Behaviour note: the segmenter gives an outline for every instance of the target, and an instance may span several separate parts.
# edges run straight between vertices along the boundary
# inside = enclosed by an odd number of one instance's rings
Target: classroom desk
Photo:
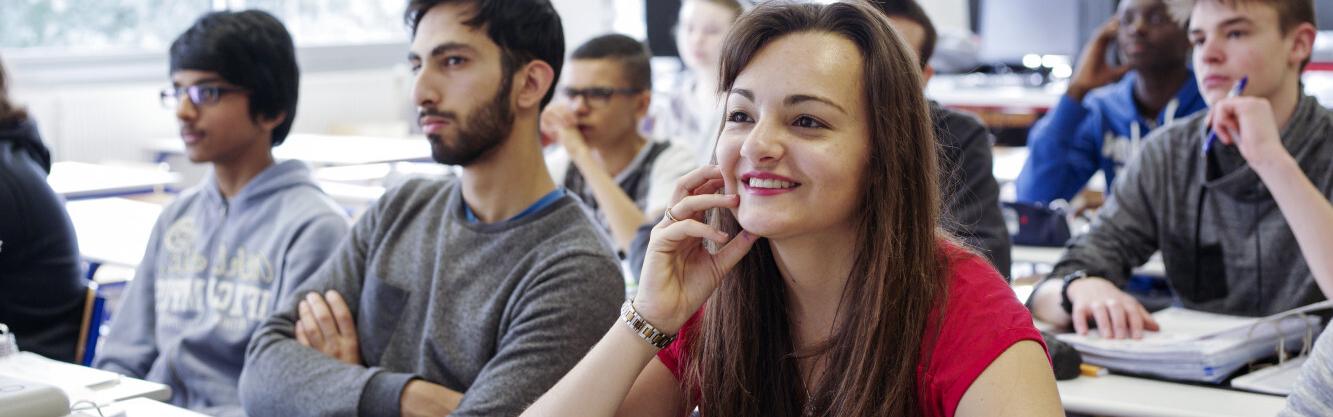
[[[417,162],[396,162],[359,165],[335,166],[316,169],[313,174],[315,180],[360,185],[387,185],[396,178],[421,176],[430,177],[441,177],[461,174],[461,168],[456,166],[450,166],[432,162],[427,163]]]
[[[993,158],[993,175],[1000,185],[1010,184],[1016,182],[1024,166],[1029,155],[1028,147],[994,146],[992,150]],[[1089,178],[1085,188],[1089,190],[1104,193],[1107,188],[1102,171],[1098,171]],[[1001,201],[1012,201],[1012,199]]]
[[[118,166],[66,161],[53,163],[47,181],[54,191],[69,200],[130,195],[161,191],[167,187],[176,184],[180,179],[180,175],[147,167]]]
[[[993,175],[997,181],[1002,184],[1015,182],[1019,176],[1027,159],[1029,152],[1027,147],[996,146],[992,148],[993,160]]]
[[[0,373],[11,377],[44,383],[62,389],[73,400],[91,400],[102,404],[111,403],[136,398],[143,398],[159,401],[168,401],[172,395],[171,388],[163,384],[143,380],[122,375],[118,377],[110,372],[49,359],[32,353],[24,352],[0,359]]]
[[[387,189],[383,186],[371,185],[360,185],[329,181],[316,181],[320,188],[332,199],[344,207],[358,210],[366,207],[381,197]]]
[[[66,209],[74,226],[81,254],[86,261],[96,263],[122,266],[132,268],[138,265],[142,258],[156,221],[163,207],[156,204],[121,198],[105,198],[73,201],[66,203]]]
[[[1107,375],[1099,377],[1082,377],[1057,383],[1060,396],[1066,411],[1111,417],[1266,417],[1275,416],[1285,404],[1285,397],[1253,393],[1120,375]]]
[[[319,166],[334,166],[368,164],[409,161],[424,162],[431,161],[431,147],[428,141],[422,136],[403,138],[391,138],[294,133],[289,135],[283,143],[273,149],[274,157],[279,160],[300,160]],[[186,149],[179,138],[153,140],[148,149],[160,161],[171,155],[182,155]]]
[[[100,395],[103,395],[116,401],[120,401],[137,398],[142,398],[155,401],[166,401],[170,400],[172,393],[171,388],[163,384],[158,383],[125,376],[121,376],[120,382],[108,386],[95,389],[94,392]]]
[[[1056,105],[1064,92],[1063,86],[1051,85],[1044,87],[1034,87],[1023,85],[1022,80],[1019,76],[997,76],[980,74],[968,74],[964,75],[936,75],[927,83],[926,96],[945,106],[973,109],[1009,109],[1021,111],[1044,111]],[[995,83],[1001,79],[1005,79],[1011,83]]]
[[[118,415],[123,412],[123,417],[207,417],[206,415],[165,403],[145,398],[134,398],[114,403],[103,409],[104,415],[109,416]],[[71,414],[66,417],[100,417],[96,411],[85,410],[80,412]]]

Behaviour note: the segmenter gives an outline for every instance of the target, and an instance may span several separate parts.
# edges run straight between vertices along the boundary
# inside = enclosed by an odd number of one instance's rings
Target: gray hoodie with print
[[[237,388],[247,345],[256,329],[284,299],[330,257],[350,227],[345,213],[313,182],[309,168],[299,161],[286,161],[266,168],[229,201],[221,194],[211,173],[199,185],[184,192],[163,211],[154,227],[145,255],[113,319],[103,347],[94,366],[171,386],[173,404],[214,415],[242,415]]]

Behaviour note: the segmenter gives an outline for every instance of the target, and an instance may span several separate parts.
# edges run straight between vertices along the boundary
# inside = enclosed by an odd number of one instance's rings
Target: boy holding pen
[[[1094,323],[1110,338],[1140,337],[1143,330],[1156,330],[1156,323],[1137,300],[1121,291],[1133,267],[1144,263],[1155,250],[1162,250],[1170,283],[1185,308],[1228,314],[1256,316],[1275,313],[1325,299],[1311,271],[1328,268],[1329,257],[1310,242],[1333,237],[1319,234],[1314,224],[1325,225],[1301,203],[1327,203],[1333,191],[1333,114],[1301,91],[1300,74],[1309,59],[1316,32],[1312,0],[1179,0],[1170,2],[1177,12],[1190,13],[1188,30],[1200,90],[1212,109],[1153,133],[1163,140],[1150,140],[1115,185],[1112,200],[1100,211],[1091,231],[1075,240],[1029,302],[1036,318],[1057,324],[1070,324],[1082,334]],[[1242,79],[1248,80],[1240,97],[1227,97]],[[1219,138],[1205,153],[1203,144],[1214,130]]]

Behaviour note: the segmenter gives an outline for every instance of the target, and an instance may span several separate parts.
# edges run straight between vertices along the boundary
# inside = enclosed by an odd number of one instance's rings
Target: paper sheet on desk
[[[1303,329],[1305,324],[1292,318],[1308,312],[1333,307],[1333,301],[1325,301],[1265,317],[1246,317],[1217,314],[1171,307],[1152,314],[1162,330],[1155,332],[1144,332],[1144,337],[1138,340],[1128,339],[1111,340],[1101,338],[1097,330],[1091,330],[1087,335],[1065,334],[1058,335],[1059,340],[1070,343],[1109,349],[1150,352],[1164,348],[1169,349],[1176,349],[1189,342],[1207,338],[1239,337],[1246,338],[1255,337],[1259,334],[1273,334],[1280,330]],[[1271,323],[1268,326],[1255,326],[1260,323]],[[1279,323],[1281,327],[1274,327],[1272,323]]]
[[[1205,343],[1202,339],[1215,339],[1219,336],[1236,332],[1246,332],[1256,324],[1260,323],[1261,319],[1213,314],[1176,308],[1169,308],[1153,314],[1160,327],[1160,332],[1145,331],[1142,339],[1103,339],[1097,330],[1091,330],[1087,335],[1065,334],[1059,335],[1057,339],[1074,345],[1082,350],[1086,349],[1101,352],[1138,353],[1160,353],[1186,351],[1198,351]]]
[[[1103,339],[1094,331],[1085,336],[1066,334],[1057,336],[1059,340],[1069,343],[1082,353],[1086,362],[1125,372],[1153,375],[1165,378],[1206,382],[1218,382],[1251,361],[1274,355],[1278,350],[1293,351],[1301,348],[1303,340],[1320,329],[1319,317],[1302,315],[1306,312],[1327,307],[1329,303],[1325,302],[1261,318],[1237,317],[1172,308],[1153,314],[1162,330],[1158,332],[1147,332],[1141,340],[1123,339],[1119,340]]]

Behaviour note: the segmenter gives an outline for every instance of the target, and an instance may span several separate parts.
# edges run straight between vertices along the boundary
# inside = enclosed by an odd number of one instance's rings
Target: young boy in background
[[[163,210],[153,230],[145,255],[114,318],[95,366],[171,386],[173,404],[213,415],[243,415],[237,389],[246,350],[252,335],[280,302],[291,297],[292,290],[324,263],[348,230],[346,215],[313,181],[310,169],[298,161],[274,162],[272,148],[281,144],[290,130],[296,110],[299,74],[291,37],[280,21],[263,11],[207,13],[172,43],[170,53],[171,88],[162,92],[163,104],[175,108],[187,156],[192,162],[210,164],[211,170],[200,184],[184,192]]]

